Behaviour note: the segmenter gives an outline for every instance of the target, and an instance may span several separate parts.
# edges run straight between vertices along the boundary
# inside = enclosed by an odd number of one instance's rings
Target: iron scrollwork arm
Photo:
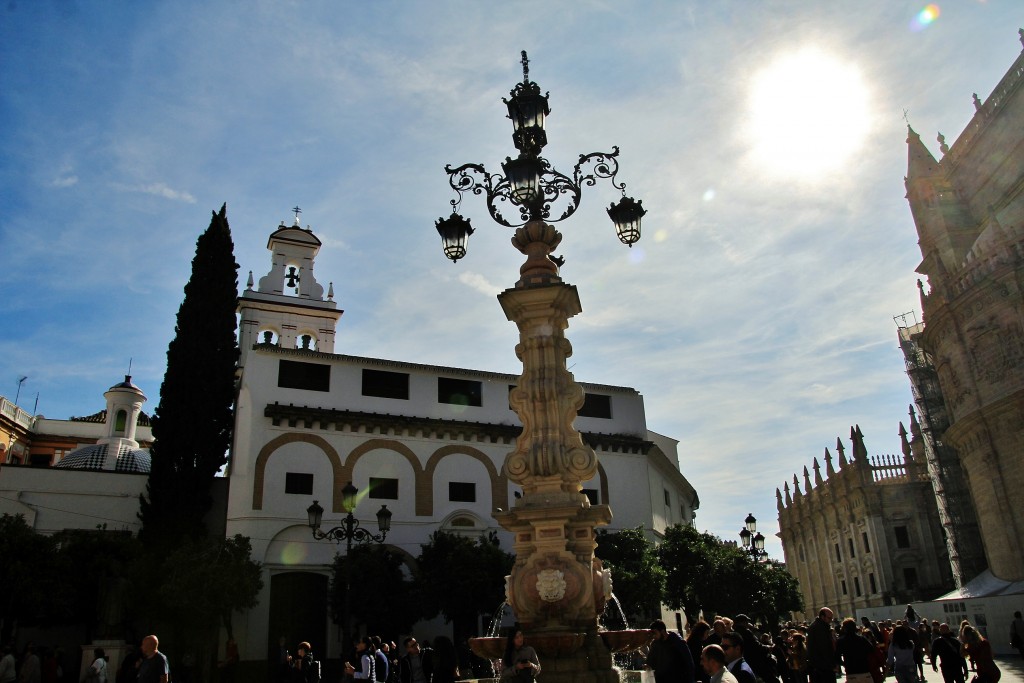
[[[448,174],[450,186],[458,193],[457,199],[449,200],[454,212],[459,206],[466,192],[476,195],[485,194],[488,210],[493,220],[507,227],[517,227],[525,223],[526,219],[520,223],[514,224],[505,219],[499,210],[496,201],[506,201],[514,204],[511,198],[509,181],[501,175],[488,173],[482,164],[467,163],[453,169],[450,164],[445,166],[445,170]]]

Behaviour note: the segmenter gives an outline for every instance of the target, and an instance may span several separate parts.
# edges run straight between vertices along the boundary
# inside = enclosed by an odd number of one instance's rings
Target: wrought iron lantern
[[[641,219],[647,212],[642,206],[640,201],[636,201],[629,197],[623,196],[617,204],[612,204],[607,211],[615,226],[616,233],[621,242],[630,247],[640,239],[641,233]]]
[[[469,220],[454,212],[448,219],[439,218],[435,224],[438,232],[442,238],[443,248],[446,257],[456,262],[466,255],[468,238],[474,231]]]

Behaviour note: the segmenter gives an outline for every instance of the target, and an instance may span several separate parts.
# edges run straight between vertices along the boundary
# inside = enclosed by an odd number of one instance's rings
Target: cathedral
[[[984,598],[1020,594],[1024,587],[1024,510],[1014,492],[1024,489],[1024,51],[986,99],[973,95],[975,113],[967,127],[951,145],[938,134],[938,159],[908,126],[908,168],[904,183],[922,257],[918,267],[922,322],[913,313],[895,317],[912,391],[910,440],[901,424],[902,455],[867,458],[859,429],[851,430],[855,456],[848,461],[841,450],[837,470],[826,450],[827,477],[821,477],[816,459],[813,480],[805,467],[802,485],[798,477],[777,492],[780,528],[788,568],[799,578],[808,611],[827,604],[846,614],[892,615],[871,610],[903,602],[923,602],[922,613],[931,618],[950,618],[943,610],[989,622],[1010,617],[1009,603]],[[994,648],[1009,647],[1001,633],[995,632]]]

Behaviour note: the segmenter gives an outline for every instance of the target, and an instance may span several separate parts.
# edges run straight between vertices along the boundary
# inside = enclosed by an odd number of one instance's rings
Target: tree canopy
[[[350,605],[353,623],[365,623],[367,632],[395,639],[401,634],[410,632],[413,625],[419,618],[420,610],[411,574],[407,576],[403,569],[403,559],[385,546],[369,545],[354,547],[349,555],[337,555],[333,563],[330,593],[330,606],[333,619],[348,633],[349,625],[344,623],[346,592],[351,586]]]
[[[629,624],[619,624],[612,605],[606,608],[604,623],[623,628],[630,626],[645,627],[647,622],[659,613],[665,587],[666,571],[658,562],[658,557],[653,545],[647,538],[642,526],[632,529],[626,529],[616,532],[598,531],[596,554],[606,568],[612,571],[613,590],[614,596]]]

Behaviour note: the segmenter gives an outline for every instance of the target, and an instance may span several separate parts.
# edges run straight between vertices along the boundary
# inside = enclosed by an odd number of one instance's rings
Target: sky
[[[618,242],[604,209],[620,196],[607,182],[586,189],[579,211],[561,225],[562,279],[578,287],[584,311],[570,321],[571,369],[579,381],[634,387],[644,395],[649,428],[678,440],[681,469],[701,495],[696,526],[734,541],[747,513],[756,515],[771,554],[781,558],[774,491],[860,424],[870,455],[900,453],[898,430],[912,400],[893,317],[920,310],[914,271],[921,258],[903,184],[908,120],[937,157],[939,131],[952,143],[973,117],[972,92],[986,98],[1020,53],[1024,6],[1019,0],[808,2],[801,0],[490,2],[338,1],[98,2],[6,0],[0,24],[0,391],[13,401],[21,378],[20,406],[55,419],[102,410],[102,393],[129,371],[156,408],[166,355],[197,237],[226,201],[241,283],[270,269],[266,237],[299,206],[302,220],[324,241],[315,265],[318,281],[332,283],[342,316],[335,346],[339,353],[518,374],[517,333],[494,297],[517,280],[522,256],[509,243],[511,231],[490,221],[482,199],[470,197],[459,209],[476,226],[465,260],[445,260],[433,222],[451,211],[446,164],[482,163],[493,173],[514,149],[502,99],[521,78],[520,50],[528,50],[531,77],[551,96],[544,156],[566,173],[582,154],[621,148],[619,179],[647,210],[641,241],[630,250]]]

